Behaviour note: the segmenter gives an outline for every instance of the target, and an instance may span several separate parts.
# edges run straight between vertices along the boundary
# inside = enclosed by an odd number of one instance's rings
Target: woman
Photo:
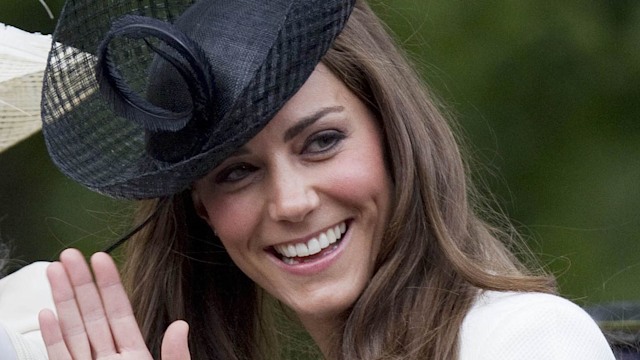
[[[95,57],[81,53],[92,47],[78,39],[77,30],[95,9],[95,4],[68,3],[57,31],[60,48],[54,48],[45,80],[44,131],[52,157],[65,173],[94,190],[118,197],[143,199],[138,216],[142,228],[127,242],[123,275],[132,310],[112,261],[102,253],[91,257],[97,288],[80,253],[69,249],[47,270],[60,321],[46,310],[39,316],[50,359],[102,357],[184,359],[257,359],[282,357],[276,343],[273,298],[295,316],[327,359],[613,359],[612,353],[594,323],[574,305],[553,295],[553,281],[547,276],[529,272],[509,250],[512,240],[481,220],[467,197],[470,192],[459,151],[448,125],[418,77],[365,3],[344,1],[246,2],[203,1],[174,8],[163,3],[136,8],[173,23],[173,27],[146,17],[120,17],[125,11],[110,4],[110,31],[87,34],[100,47]],[[134,61],[141,51],[146,62]]]

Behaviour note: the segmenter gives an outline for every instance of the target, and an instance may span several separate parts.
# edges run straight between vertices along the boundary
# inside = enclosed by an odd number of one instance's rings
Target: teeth
[[[318,253],[321,251],[321,247],[319,241],[315,238],[314,238],[308,242],[307,246],[309,251],[309,255],[313,255]]]
[[[346,224],[343,222],[321,234],[317,237],[312,238],[306,243],[279,245],[274,246],[274,248],[279,254],[283,255],[283,261],[287,264],[291,265],[300,263],[299,261],[293,258],[300,257],[304,257],[316,254],[320,252],[324,249],[337,242],[346,231]]]
[[[291,265],[297,264],[300,263],[296,260],[292,258],[286,257],[284,257],[283,260],[286,264]]]
[[[295,245],[289,244],[290,245],[282,246],[287,249],[287,253],[283,253],[284,255],[290,257],[294,257],[296,254],[296,249]]]
[[[295,245],[295,248],[298,256],[304,257],[309,255],[309,250],[306,244],[302,243],[299,243]]]
[[[320,248],[325,248],[329,246],[330,244],[330,240],[328,239],[332,236],[335,240],[335,235],[333,235],[333,230],[331,229],[327,231],[327,235],[324,234],[324,233],[320,235],[318,239]]]

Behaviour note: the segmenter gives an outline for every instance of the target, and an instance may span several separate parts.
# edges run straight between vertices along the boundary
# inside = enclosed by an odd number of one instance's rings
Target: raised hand
[[[110,256],[104,253],[96,253],[91,258],[91,267],[95,276],[95,283],[88,265],[79,251],[74,249],[67,249],[60,255],[60,262],[53,262],[46,271],[51,286],[54,301],[58,315],[58,320],[51,310],[43,310],[39,315],[40,327],[50,360],[83,360],[87,359],[106,360],[139,360],[152,359],[134,317],[130,303],[122,285],[116,266]],[[191,360],[187,344],[188,326],[185,321],[176,321],[169,326],[163,339],[161,351],[162,360]]]

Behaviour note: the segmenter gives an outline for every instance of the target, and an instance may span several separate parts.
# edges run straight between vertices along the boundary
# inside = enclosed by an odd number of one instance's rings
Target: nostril
[[[271,218],[278,221],[285,220],[285,221],[298,222],[303,221],[307,215],[319,206],[320,200],[316,192],[309,190],[310,191],[298,192],[290,192],[278,195],[270,202],[268,210]]]

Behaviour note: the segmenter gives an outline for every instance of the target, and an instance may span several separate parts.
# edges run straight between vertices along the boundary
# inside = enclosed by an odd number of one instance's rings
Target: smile
[[[275,245],[273,248],[275,252],[282,256],[281,260],[287,264],[291,265],[310,260],[312,256],[318,254],[331,247],[335,247],[347,230],[346,224],[344,221],[310,239],[306,242],[291,244]]]

